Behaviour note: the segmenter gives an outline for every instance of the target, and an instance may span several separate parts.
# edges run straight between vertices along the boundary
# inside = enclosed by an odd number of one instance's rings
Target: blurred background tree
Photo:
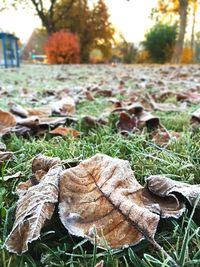
[[[192,23],[191,38],[190,45],[192,52],[193,55],[194,53],[194,34],[195,30],[196,16],[198,5],[198,0],[158,0],[157,8],[153,9],[152,16],[157,21],[159,21],[171,24],[177,23],[178,25],[178,31],[175,48],[174,51],[172,58],[172,63],[180,63],[184,46],[184,44],[186,29],[188,20],[188,16],[192,17]],[[187,44],[187,48],[186,51],[188,49],[188,45]]]
[[[27,5],[32,6],[41,20],[43,26],[49,36],[53,33],[57,31],[63,30],[67,30],[78,35],[80,41],[81,53],[81,62],[89,62],[89,58],[90,52],[94,49],[99,49],[102,53],[105,60],[107,60],[111,57],[112,49],[112,44],[114,41],[114,33],[115,31],[113,26],[109,20],[109,15],[107,7],[104,0],[99,0],[91,7],[89,5],[87,0],[10,0],[9,3],[4,0],[2,0],[6,2],[4,6],[6,9],[6,5],[11,5],[15,7],[22,5],[25,7]]]
[[[68,11],[67,15],[65,11],[67,6],[69,6],[69,0],[62,0],[55,6],[55,12],[56,30],[67,29],[74,33],[78,34],[80,40],[81,52],[81,62],[88,62],[90,53],[94,49],[98,49],[102,52],[104,59],[109,59],[111,56],[112,48],[112,44],[114,40],[114,28],[109,21],[109,16],[107,8],[103,0],[99,0],[93,7],[89,7],[87,0],[75,0],[69,12]]]
[[[158,23],[147,32],[145,36],[145,40],[143,43],[143,45],[146,51],[148,51],[149,55],[153,62],[160,63],[164,63],[170,61],[171,57],[172,57],[176,40],[177,30],[177,29],[176,25],[171,25],[173,26],[166,24]]]
[[[107,62],[113,59],[126,63],[139,62],[144,62],[146,57],[147,62],[155,60],[149,50],[140,51],[137,47],[130,42],[123,40],[115,42],[114,38],[115,30],[109,19],[109,13],[104,0],[95,0],[93,5],[87,0],[2,0],[0,6],[0,11],[11,5],[15,7],[22,6],[31,6],[40,19],[44,28],[49,36],[53,33],[62,30],[67,30],[78,35],[80,44],[80,49],[81,62],[87,63],[92,58],[96,58],[102,62]],[[171,57],[171,63],[189,62],[185,58],[192,58],[190,62],[197,62],[199,47],[199,41],[195,33],[196,13],[197,15],[200,0],[157,0],[157,6],[153,9],[152,16],[155,19],[156,23],[167,24],[170,26],[177,25],[177,31],[176,42],[173,49],[173,55],[171,55],[172,48],[168,49],[165,54],[162,50],[162,60],[160,57],[159,62],[165,62]],[[190,35],[188,38],[188,20],[191,24]],[[37,37],[32,38],[32,40],[38,39],[40,48],[41,38],[36,34]],[[29,43],[29,47],[37,46]],[[156,42],[157,46],[161,40]],[[163,35],[163,40],[167,37]],[[158,58],[155,61],[158,62]],[[90,55],[92,52],[92,57]]]
[[[48,39],[48,35],[45,29],[35,29],[31,35],[29,39],[24,47],[23,49],[22,47],[22,59],[25,60],[30,60],[33,53],[37,55],[44,55],[45,51],[44,50],[45,45]]]
[[[132,42],[128,42],[122,34],[119,34],[118,39],[113,46],[112,53],[112,61],[117,62],[121,62],[127,64],[135,63],[136,58],[137,54],[137,49]]]

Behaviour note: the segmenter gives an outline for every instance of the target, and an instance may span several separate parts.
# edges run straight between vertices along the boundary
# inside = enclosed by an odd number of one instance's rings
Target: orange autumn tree
[[[45,49],[48,61],[48,63],[53,64],[64,64],[79,63],[80,61],[80,46],[78,36],[75,34],[61,30],[61,31],[53,33],[49,38],[46,44]]]

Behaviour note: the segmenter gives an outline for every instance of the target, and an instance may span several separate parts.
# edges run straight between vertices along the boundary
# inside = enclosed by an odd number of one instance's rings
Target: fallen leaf
[[[189,203],[192,207],[194,206],[196,201],[200,195],[200,185],[192,185],[177,181],[175,181],[171,179],[161,175],[154,175],[147,178],[146,181],[148,189],[154,194],[163,197],[169,196],[173,196],[177,197],[178,200],[179,198],[177,194],[179,194],[183,196]],[[200,200],[197,204],[197,207],[200,208]]]
[[[7,161],[13,158],[13,152],[5,151],[0,151],[0,163],[4,162],[2,161]]]
[[[49,132],[54,135],[58,135],[65,136],[70,135],[76,138],[76,137],[80,136],[81,133],[78,131],[72,128],[68,128],[60,126],[56,128],[53,130]]]
[[[34,171],[44,170],[48,170],[48,173],[45,174],[37,185],[29,187],[20,198],[17,203],[17,207],[15,215],[15,220],[12,231],[7,238],[4,245],[11,252],[19,254],[23,253],[28,250],[28,244],[37,239],[40,235],[41,229],[47,220],[50,220],[52,216],[54,211],[55,205],[58,201],[58,190],[59,174],[63,168],[57,163],[59,163],[57,159],[53,160],[43,156],[39,156],[33,161],[34,165]],[[54,162],[55,165],[51,164]]]
[[[86,99],[90,101],[94,101],[94,97],[90,91],[85,91],[85,95]]]
[[[122,133],[129,132],[135,132],[144,128],[145,127],[147,127],[149,129],[156,129],[161,126],[160,123],[159,118],[146,111],[142,110],[141,110],[140,106],[138,109],[136,108],[131,107],[130,110],[129,115],[127,111],[122,111],[120,114],[119,121],[117,121],[116,126]],[[130,113],[133,114],[131,113],[135,112],[135,115],[130,115]]]
[[[6,130],[6,128],[12,127],[16,125],[16,121],[15,118],[10,112],[4,111],[0,109],[0,134],[4,133]]]
[[[6,145],[4,143],[0,142],[0,151],[5,151],[6,149]]]
[[[112,95],[112,90],[106,89],[98,89],[96,92],[96,94],[106,97],[111,97]]]
[[[41,106],[43,107],[35,108],[29,108],[27,109],[29,117],[30,116],[46,117],[51,116],[52,114],[51,108],[48,106]]]
[[[51,104],[52,113],[59,114],[63,114],[74,113],[76,111],[75,106],[75,102],[73,98],[68,96],[68,97],[63,98],[60,100],[56,102]]]
[[[71,234],[84,237],[94,241],[95,231],[99,237],[97,241],[98,245],[103,246],[102,238],[104,238],[112,248],[125,247],[136,244],[145,237],[150,241],[154,242],[153,240],[160,217],[179,217],[185,209],[184,204],[177,205],[177,199],[169,196],[167,200],[155,196],[145,188],[140,185],[135,178],[128,162],[120,159],[112,158],[106,155],[98,154],[91,158],[83,161],[76,167],[65,170],[60,174],[60,196],[59,213],[61,221]]]
[[[104,261],[102,260],[96,264],[95,267],[103,267],[104,265]]]
[[[2,138],[6,139],[7,138],[14,134],[17,136],[26,137],[28,137],[30,135],[31,129],[25,126],[20,125],[16,125],[16,126],[9,128],[6,129],[2,135]]]
[[[131,116],[125,112],[121,112],[120,115],[119,120],[116,124],[116,128],[122,133],[126,133],[129,132],[134,133],[132,132],[136,131],[137,127],[137,120],[136,118]]]
[[[139,128],[143,127],[143,125],[150,129],[152,129],[156,128],[160,126],[160,122],[159,118],[153,115],[150,112],[144,111],[141,114],[140,113],[138,118],[139,122],[139,126],[140,124]]]
[[[181,134],[177,132],[171,131],[170,132],[166,131],[161,128],[160,128],[158,129],[157,129],[151,133],[152,139],[152,141],[156,143],[156,144],[161,146],[165,146],[169,145],[170,141],[174,140],[178,140],[176,139],[180,138]]]
[[[46,133],[49,129],[50,128],[54,128],[60,125],[62,125],[66,123],[68,119],[67,117],[44,117],[32,116],[22,120],[17,124],[19,125],[27,127],[30,129],[30,134],[33,135],[40,135]]]
[[[200,123],[200,109],[196,110],[196,111],[192,113],[191,122],[194,127],[199,127]]]
[[[10,107],[10,112],[23,118],[27,118],[29,115],[28,111],[21,106],[21,105],[14,103],[10,103],[8,104]]]
[[[169,111],[173,111],[177,112],[179,111],[183,111],[185,110],[187,106],[186,103],[184,103],[180,106],[178,106],[172,103],[156,103],[152,97],[148,94],[147,95],[149,100],[154,110],[164,111],[168,112]]]
[[[102,118],[98,118],[91,116],[83,116],[81,119],[82,123],[92,128],[98,126],[102,125],[106,125],[107,121],[106,119]]]
[[[185,101],[195,104],[199,104],[200,102],[200,94],[195,92],[187,91],[189,92],[180,92],[176,94],[176,97],[177,101]]]
[[[21,172],[20,171],[12,175],[3,176],[3,179],[1,180],[7,181],[12,179],[16,179],[20,177],[21,176]]]

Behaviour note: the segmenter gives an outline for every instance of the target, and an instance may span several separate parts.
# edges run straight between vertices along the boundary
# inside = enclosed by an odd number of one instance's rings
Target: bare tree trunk
[[[178,36],[175,47],[174,52],[172,58],[172,63],[178,64],[179,63],[180,63],[183,47],[185,34],[187,22],[187,14],[188,0],[179,0],[179,10],[180,18],[179,31]]]
[[[197,4],[197,0],[195,0],[193,8],[193,17],[192,26],[191,41],[192,58],[192,63],[194,60],[194,51],[195,53],[194,48],[194,34],[196,19]]]

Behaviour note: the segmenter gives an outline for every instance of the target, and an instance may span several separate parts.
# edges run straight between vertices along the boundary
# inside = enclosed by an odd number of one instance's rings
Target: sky
[[[127,41],[138,43],[143,40],[144,34],[153,24],[149,17],[152,8],[156,6],[157,0],[105,0],[106,3],[109,9],[110,16],[110,20],[118,31],[122,33],[125,37]],[[41,27],[41,23],[39,18],[34,14],[33,10],[23,10],[22,8],[17,10],[11,10],[5,11],[0,13],[0,31],[7,31],[16,34],[24,44],[28,40],[33,30],[38,27]],[[91,2],[95,0],[89,0]]]

